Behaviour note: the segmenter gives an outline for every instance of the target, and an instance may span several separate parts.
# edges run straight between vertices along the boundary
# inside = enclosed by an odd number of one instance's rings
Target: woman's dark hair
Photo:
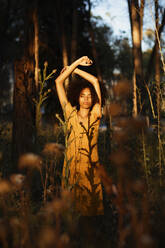
[[[92,104],[91,109],[95,104],[99,102],[99,99],[94,87],[93,86],[92,84],[87,81],[82,79],[78,79],[73,81],[68,85],[67,94],[68,101],[70,102],[72,106],[76,106],[76,107],[79,111],[79,97],[82,90],[86,88],[89,88],[91,93],[92,99]]]

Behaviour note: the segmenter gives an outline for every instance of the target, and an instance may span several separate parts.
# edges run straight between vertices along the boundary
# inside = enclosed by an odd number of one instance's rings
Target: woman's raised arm
[[[101,94],[99,82],[97,78],[93,75],[80,69],[76,68],[74,71],[74,73],[80,76],[91,83],[94,87],[98,96],[99,100],[99,104],[101,105]]]
[[[55,81],[56,83],[57,95],[58,93],[59,100],[63,109],[65,109],[64,108],[68,101],[64,87],[64,82],[69,76],[76,68],[79,65],[85,66],[89,66],[93,63],[92,62],[87,56],[84,56],[78,59],[69,66],[66,67],[62,72],[56,79]]]

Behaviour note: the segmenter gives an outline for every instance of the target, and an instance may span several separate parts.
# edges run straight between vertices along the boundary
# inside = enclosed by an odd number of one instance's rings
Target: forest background
[[[99,78],[102,91],[106,88],[106,103],[103,109],[103,116],[100,128],[99,143],[100,160],[104,167],[99,173],[102,178],[105,194],[105,206],[110,240],[105,242],[105,247],[136,247],[163,247],[165,213],[162,207],[164,203],[165,176],[164,143],[165,91],[164,87],[165,73],[164,51],[165,47],[165,10],[162,1],[156,0],[125,0],[130,23],[130,36],[123,32],[118,36],[113,33],[114,27],[109,26],[102,21],[100,16],[94,16],[92,10],[102,0],[71,0],[41,1],[1,0],[0,17],[0,111],[0,155],[1,171],[0,191],[2,215],[2,220],[0,224],[0,241],[3,247],[54,247],[55,243],[59,247],[71,247],[75,245],[72,241],[71,229],[74,234],[77,219],[70,211],[71,205],[64,206],[70,197],[66,193],[59,196],[60,176],[62,167],[65,123],[63,121],[62,111],[57,96],[54,81],[63,67],[68,65],[81,56],[86,55],[94,61],[93,67],[87,69]],[[154,26],[143,32],[146,18],[145,13],[149,13]],[[147,44],[147,49],[142,50],[142,42]],[[47,213],[49,203],[53,210]],[[61,227],[61,218],[65,225]],[[49,216],[45,219],[44,212]],[[8,241],[9,232],[12,236]],[[106,10],[111,14],[111,9]],[[93,247],[97,246],[92,242]]]

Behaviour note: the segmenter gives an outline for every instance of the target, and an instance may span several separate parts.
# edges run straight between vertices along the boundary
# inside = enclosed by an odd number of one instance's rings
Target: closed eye
[[[85,97],[83,96],[90,97],[92,96],[90,95],[86,95],[82,94],[82,95],[79,96],[81,97]]]

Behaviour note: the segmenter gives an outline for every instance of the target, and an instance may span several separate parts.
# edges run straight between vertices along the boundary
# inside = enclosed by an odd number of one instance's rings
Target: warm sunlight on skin
[[[80,65],[83,66],[90,66],[94,63],[87,56],[83,56],[76,60],[68,67],[63,69],[59,76],[55,79],[58,97],[64,112],[65,120],[64,127],[66,136],[65,143],[66,145],[65,156],[62,174],[62,189],[71,189],[74,195],[74,206],[76,211],[83,216],[91,216],[104,215],[103,196],[101,183],[101,179],[96,168],[101,166],[99,162],[97,142],[101,113],[101,93],[98,79],[93,75],[81,69],[76,68]],[[77,94],[78,106],[72,106],[68,100],[64,85],[65,81],[73,72],[88,82],[88,83],[82,81],[82,86],[76,85],[73,87],[82,87]],[[97,96],[96,99],[92,96]],[[94,105],[92,109],[92,105]]]
[[[79,97],[79,101],[80,109],[85,109],[83,108],[88,109],[91,107],[92,103],[92,99],[91,92],[89,88],[86,88],[82,90]]]

